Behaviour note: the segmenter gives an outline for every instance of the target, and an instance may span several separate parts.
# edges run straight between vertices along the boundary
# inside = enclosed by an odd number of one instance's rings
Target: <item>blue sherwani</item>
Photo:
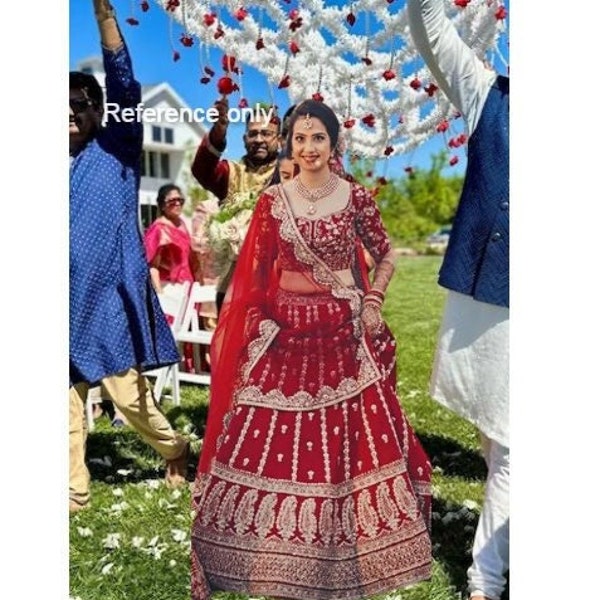
[[[70,175],[70,370],[71,385],[82,381],[94,383],[107,376],[137,367],[144,369],[175,363],[179,360],[179,353],[151,282],[138,221],[138,196],[143,135],[143,126],[140,122],[120,123],[113,119],[99,133],[73,160]],[[107,102],[117,102],[121,108],[134,107],[141,101],[140,85],[134,78],[128,50],[125,45],[115,51],[103,49]]]

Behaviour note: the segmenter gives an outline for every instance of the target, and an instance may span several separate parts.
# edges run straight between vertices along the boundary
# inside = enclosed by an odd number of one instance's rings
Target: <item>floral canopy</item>
[[[219,93],[233,95],[232,102],[240,107],[247,106],[243,88],[243,65],[250,65],[263,74],[270,85],[287,91],[291,104],[309,97],[324,100],[341,118],[346,146],[354,155],[377,158],[409,152],[437,132],[447,136],[448,125],[459,115],[442,94],[415,49],[409,32],[404,0],[365,0],[324,2],[320,0],[155,0],[156,4],[168,13],[180,29],[178,37],[173,34],[173,57],[176,61],[182,52],[195,48],[199,54],[200,83],[217,86]],[[465,41],[481,58],[493,63],[500,61],[507,67],[498,43],[506,33],[507,11],[503,0],[445,0],[447,13]],[[144,25],[136,17],[136,3],[143,13],[151,8],[146,0],[132,4],[130,23]],[[210,65],[208,50],[211,46],[223,51],[222,65]],[[450,147],[458,147],[467,140],[463,134],[446,141]]]

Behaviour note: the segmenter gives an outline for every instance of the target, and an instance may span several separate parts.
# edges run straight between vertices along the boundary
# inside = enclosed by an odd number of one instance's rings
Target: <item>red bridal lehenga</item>
[[[192,599],[209,599],[211,591],[222,590],[303,600],[358,599],[401,588],[431,576],[430,514],[430,463],[400,407],[396,389],[395,341],[388,327],[374,339],[362,333],[360,322],[361,297],[368,288],[361,241],[377,262],[391,247],[371,194],[358,184],[352,184],[346,209],[320,219],[295,218],[281,185],[270,188],[259,199],[213,341],[213,374],[208,422],[193,495],[192,558]],[[280,289],[278,282],[283,271],[296,277],[300,293]],[[335,271],[352,268],[358,287],[344,287]]]

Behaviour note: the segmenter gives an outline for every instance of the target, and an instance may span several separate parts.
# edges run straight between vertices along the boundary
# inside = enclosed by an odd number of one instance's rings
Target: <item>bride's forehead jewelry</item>
[[[307,113],[304,118],[304,120],[303,127],[306,129],[311,129],[313,124],[312,121],[312,119],[309,113]]]

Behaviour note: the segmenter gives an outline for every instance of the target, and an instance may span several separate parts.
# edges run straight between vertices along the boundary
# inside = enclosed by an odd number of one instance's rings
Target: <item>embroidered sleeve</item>
[[[392,249],[392,246],[382,221],[379,209],[374,200],[371,193],[364,187],[353,183],[352,190],[353,200],[356,211],[355,221],[357,234],[361,239],[365,247],[377,263]]]

